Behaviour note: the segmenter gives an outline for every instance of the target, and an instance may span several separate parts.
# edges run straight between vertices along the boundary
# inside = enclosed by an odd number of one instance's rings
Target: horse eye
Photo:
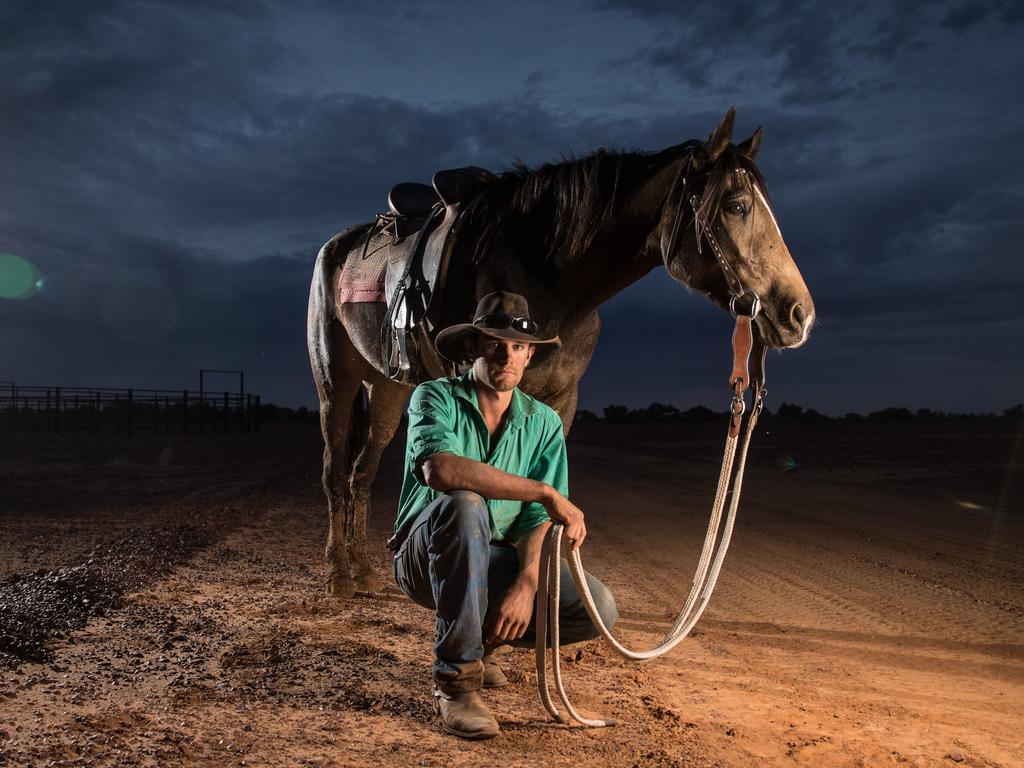
[[[735,215],[745,215],[747,211],[746,207],[741,201],[732,201],[726,204],[725,208],[728,213]]]

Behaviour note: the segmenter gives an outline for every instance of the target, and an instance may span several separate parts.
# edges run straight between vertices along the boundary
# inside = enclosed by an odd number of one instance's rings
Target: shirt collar
[[[509,407],[507,427],[519,429],[527,416],[532,414],[535,409],[533,401],[517,387],[513,390],[513,394]],[[459,397],[471,403],[479,414],[479,404],[471,368],[462,375],[456,378],[457,382],[454,388],[454,393]]]

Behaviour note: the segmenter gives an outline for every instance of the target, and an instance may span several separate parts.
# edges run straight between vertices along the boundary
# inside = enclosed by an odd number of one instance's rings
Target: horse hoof
[[[354,596],[356,589],[356,583],[350,576],[334,575],[328,575],[326,582],[326,594],[330,597],[342,599],[347,599]]]
[[[383,586],[379,579],[371,569],[356,575],[354,581],[356,590],[366,592],[377,592],[381,590]]]

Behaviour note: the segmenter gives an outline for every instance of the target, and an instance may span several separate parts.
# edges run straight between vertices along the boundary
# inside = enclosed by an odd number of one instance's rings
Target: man
[[[587,536],[583,512],[568,499],[566,451],[561,420],[555,411],[517,389],[526,367],[558,349],[559,338],[538,338],[525,297],[499,290],[480,299],[473,322],[445,328],[434,341],[440,354],[455,363],[471,365],[463,376],[427,382],[416,388],[410,402],[405,474],[396,523],[394,571],[397,584],[410,599],[436,612],[437,636],[433,669],[435,708],[446,731],[470,739],[491,738],[500,730],[480,693],[481,687],[500,687],[508,682],[488,651],[502,644],[529,646],[535,642],[533,608],[538,581],[541,544],[552,520],[562,523],[572,548],[578,548]],[[565,644],[595,638],[598,633],[587,614],[563,559],[560,613],[560,637]],[[588,574],[588,583],[605,624],[611,627],[619,616],[609,589]]]

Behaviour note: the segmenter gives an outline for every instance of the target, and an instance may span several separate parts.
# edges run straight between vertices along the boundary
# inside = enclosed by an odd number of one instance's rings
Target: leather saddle
[[[393,248],[386,267],[384,285],[387,310],[381,337],[382,362],[389,377],[400,381],[410,371],[415,348],[419,350],[418,362],[435,378],[448,374],[445,364],[434,352],[429,331],[434,330],[440,307],[439,294],[457,237],[457,225],[464,205],[487,183],[497,177],[482,167],[469,166],[462,168],[437,171],[432,178],[432,186],[406,181],[394,186],[388,196],[390,214],[385,217],[384,231],[392,235],[397,243],[415,233],[412,248]]]

